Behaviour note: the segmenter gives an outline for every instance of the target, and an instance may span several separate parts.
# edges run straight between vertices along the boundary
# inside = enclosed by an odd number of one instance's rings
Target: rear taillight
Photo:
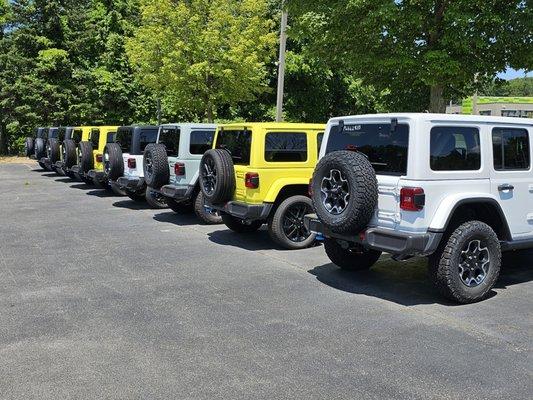
[[[136,159],[134,158],[129,158],[127,164],[129,169],[135,169],[136,167]]]
[[[245,184],[246,188],[255,189],[259,188],[259,174],[257,173],[246,173],[245,178]]]
[[[101,154],[97,154],[96,156],[96,160],[99,164],[100,163],[103,161],[103,155]]]
[[[184,176],[186,175],[185,164],[181,163],[177,162],[179,163],[175,163],[174,167],[174,171],[176,176]]]
[[[419,211],[423,209],[425,205],[425,194],[423,189],[421,188],[406,187],[401,189],[400,196],[400,208],[405,211]]]

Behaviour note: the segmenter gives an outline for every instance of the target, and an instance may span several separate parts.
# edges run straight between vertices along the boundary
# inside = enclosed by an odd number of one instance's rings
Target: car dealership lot
[[[482,303],[460,306],[447,303],[430,287],[423,258],[400,264],[383,259],[369,274],[344,273],[329,263],[321,246],[301,251],[277,250],[264,230],[243,238],[220,226],[201,226],[193,216],[178,216],[167,210],[152,210],[148,207],[55,174],[42,172],[35,164],[0,164],[0,398],[7,398],[270,398],[444,398],[448,399],[531,398],[533,394],[533,317],[532,306],[533,252],[508,255],[495,295]]]

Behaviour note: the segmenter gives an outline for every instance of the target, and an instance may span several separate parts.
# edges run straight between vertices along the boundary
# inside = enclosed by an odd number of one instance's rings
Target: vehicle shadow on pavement
[[[265,250],[285,250],[272,241],[265,226],[258,231],[251,233],[239,234],[228,229],[218,230],[207,234],[210,241],[219,245],[236,247],[250,251]]]
[[[47,177],[59,177],[60,175],[56,174],[58,173],[52,172],[48,172],[43,174],[40,176]]]
[[[331,263],[318,266],[308,271],[312,275],[316,276],[317,280],[335,289],[355,294],[359,294],[376,297],[406,306],[437,303],[443,305],[460,306],[441,297],[430,281],[427,272],[427,262],[424,258],[413,259],[403,263],[398,263],[386,258],[381,260],[370,271],[356,272],[344,271]],[[500,276],[495,288],[504,289],[510,286],[533,280],[533,252],[519,252],[505,257]],[[489,298],[497,295],[496,291],[491,291]]]
[[[113,204],[114,207],[123,208],[134,210],[150,210],[153,208],[146,202],[139,202],[132,200],[127,199],[129,200],[124,200],[118,201],[114,203]]]
[[[180,214],[170,211],[166,212],[159,213],[154,215],[153,219],[159,222],[171,223],[180,226],[200,225],[200,221],[192,211],[189,213]]]
[[[54,182],[69,183],[80,182],[76,180],[68,177],[62,177],[54,180],[56,181]]]

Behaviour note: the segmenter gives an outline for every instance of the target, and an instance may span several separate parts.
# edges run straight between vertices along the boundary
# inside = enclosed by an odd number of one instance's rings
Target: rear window
[[[267,133],[265,137],[265,161],[270,162],[303,162],[307,161],[307,133],[283,132],[277,132],[275,133]]]
[[[115,138],[115,142],[120,146],[123,153],[130,153],[132,138],[132,130],[127,128],[125,129],[120,129],[118,130]]]
[[[383,124],[368,124],[346,125],[342,128],[338,125],[331,128],[326,150],[327,153],[342,150],[350,150],[359,151],[366,155],[377,173],[384,175],[401,175],[407,173],[408,148],[409,136],[409,126],[406,124],[397,124],[393,129],[390,123]]]
[[[493,141],[494,167],[497,170],[528,170],[530,167],[530,155],[529,136],[528,131],[524,129],[502,128],[495,128],[492,132]]]
[[[74,129],[72,135],[72,140],[77,144],[81,141],[82,135],[82,130],[80,129]]]
[[[58,138],[58,131],[60,131],[56,128],[52,129],[50,129],[48,133],[48,138]]]
[[[142,129],[140,135],[140,151],[143,152],[148,144],[155,143],[157,139],[158,132],[158,128],[155,128],[151,129]]]
[[[107,134],[106,143],[111,143],[115,142],[115,140],[116,132],[108,132]]]
[[[97,149],[99,146],[99,142],[100,130],[98,129],[92,129],[91,132],[90,137],[90,141],[93,147],[93,149]]]
[[[190,154],[200,155],[205,153],[208,150],[212,148],[215,130],[196,130],[191,132],[190,141]]]
[[[217,149],[225,149],[229,151],[232,157],[234,164],[239,165],[249,165],[250,161],[251,142],[252,138],[252,132],[248,130],[220,130],[217,137],[216,146]]]
[[[175,127],[162,127],[160,132],[159,139],[159,143],[165,145],[167,154],[167,156],[176,157],[179,155],[180,130]]]
[[[440,126],[431,129],[430,138],[431,138],[430,159],[431,169],[434,171],[464,171],[479,170],[481,167],[480,138],[479,130],[474,127],[452,127]]]
[[[62,142],[65,140],[66,128],[59,128],[58,133],[58,139],[61,143]]]

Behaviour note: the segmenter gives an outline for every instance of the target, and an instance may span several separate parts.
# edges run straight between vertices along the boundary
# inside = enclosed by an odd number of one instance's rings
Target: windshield
[[[160,133],[158,143],[162,144],[166,147],[167,156],[174,157],[179,157],[180,130],[175,127],[162,127]]]
[[[239,165],[249,165],[250,161],[251,142],[252,136],[252,132],[248,130],[223,130],[221,129],[218,134],[216,144],[216,149],[224,149],[229,151],[233,159],[234,164]]]
[[[377,173],[385,175],[401,175],[407,173],[408,146],[409,136],[409,126],[406,124],[397,124],[393,130],[390,123],[376,124],[346,125],[342,129],[337,125],[332,127],[330,133],[326,149],[326,153],[341,150],[347,150],[358,151],[366,155]]]

